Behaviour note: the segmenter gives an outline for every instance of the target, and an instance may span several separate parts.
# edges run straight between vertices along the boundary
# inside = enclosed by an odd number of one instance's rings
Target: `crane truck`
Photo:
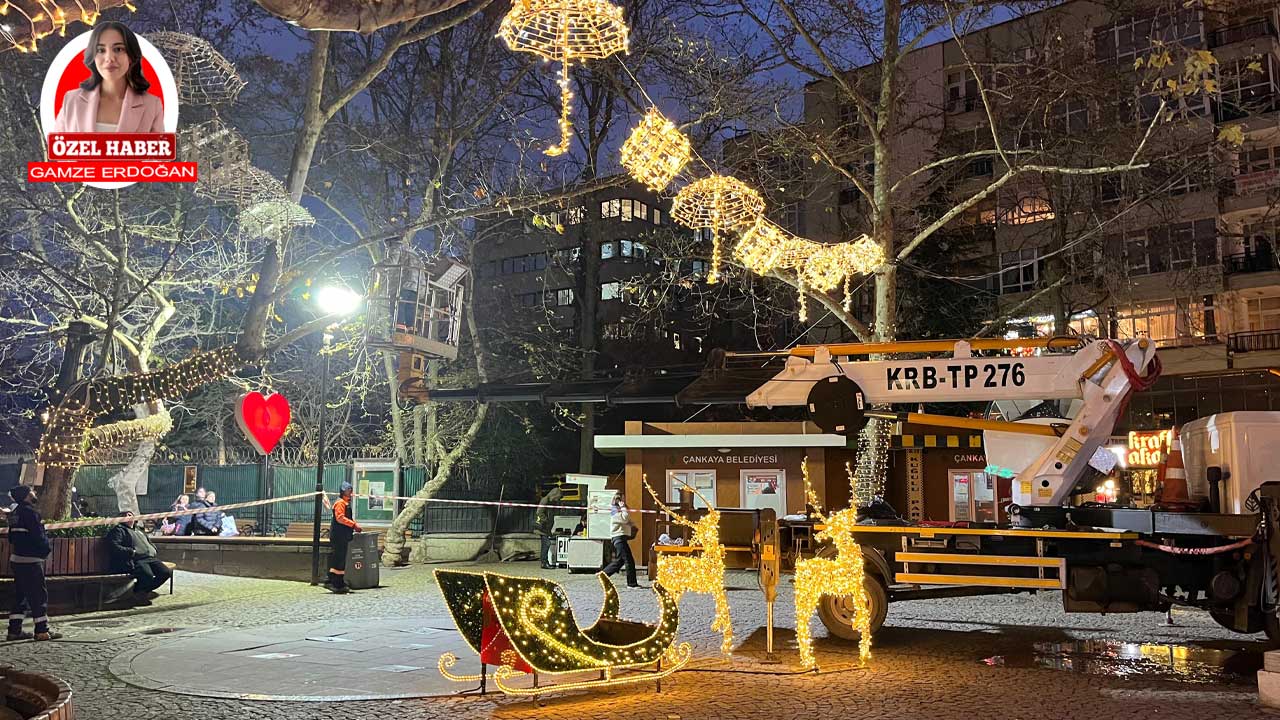
[[[1008,525],[940,527],[870,521],[853,531],[866,559],[873,631],[884,622],[890,602],[914,599],[1045,590],[1060,591],[1066,612],[1119,613],[1168,610],[1173,605],[1203,609],[1220,625],[1241,633],[1265,632],[1272,641],[1280,641],[1279,535],[1274,531],[1280,519],[1280,413],[1257,413],[1252,433],[1238,433],[1224,415],[1200,420],[1214,438],[1187,448],[1190,486],[1208,489],[1206,498],[1140,508],[1112,504],[1071,505],[1072,496],[1116,463],[1106,445],[1131,394],[1149,386],[1161,371],[1155,345],[1147,339],[1124,340],[1057,338],[1036,341],[972,340],[818,345],[788,349],[784,368],[746,398],[751,407],[806,406],[811,418],[827,432],[856,434],[871,418],[983,430],[988,466],[1013,475]],[[1036,404],[1054,400],[1066,401],[1074,410],[1058,420],[1015,422],[891,411],[891,406],[986,402]],[[839,598],[824,598],[818,613],[832,635],[856,639],[853,607]],[[1234,462],[1223,460],[1223,448],[1230,446]]]

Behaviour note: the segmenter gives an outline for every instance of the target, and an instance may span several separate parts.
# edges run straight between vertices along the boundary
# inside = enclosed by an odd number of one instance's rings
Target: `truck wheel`
[[[860,634],[855,627],[856,612],[852,602],[845,597],[823,596],[818,605],[818,616],[832,635],[850,641],[860,640]],[[865,577],[865,584],[870,604],[871,626],[873,634],[881,628],[887,615],[888,607],[887,591],[883,582],[878,575],[868,572]]]

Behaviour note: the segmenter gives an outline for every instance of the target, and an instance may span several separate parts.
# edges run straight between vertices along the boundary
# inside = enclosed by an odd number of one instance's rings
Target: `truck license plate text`
[[[984,388],[1021,387],[1026,383],[1025,366],[1020,362],[995,362],[983,364],[949,365],[940,368],[932,366],[887,368],[887,386],[889,390],[916,389],[931,389],[941,386],[948,386],[956,388]]]

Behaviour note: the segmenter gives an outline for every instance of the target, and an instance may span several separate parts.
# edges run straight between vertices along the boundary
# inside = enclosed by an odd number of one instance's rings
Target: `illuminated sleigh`
[[[437,667],[445,678],[459,682],[478,682],[483,693],[489,676],[504,694],[531,696],[572,689],[604,687],[660,680],[685,666],[693,654],[689,643],[673,644],[679,623],[678,605],[667,591],[656,584],[652,587],[661,607],[656,625],[619,619],[620,604],[616,590],[605,574],[598,574],[604,593],[604,605],[599,617],[589,628],[578,627],[562,586],[546,579],[439,569],[434,574],[452,617],[468,645],[480,656],[481,672],[476,675],[457,675],[450,671],[459,659],[451,653],[442,654]],[[539,677],[598,671],[598,680],[568,680],[540,686]],[[512,680],[531,674],[533,687],[513,685]],[[629,669],[639,671],[619,676],[616,672]],[[491,664],[497,668],[490,677],[486,670]]]

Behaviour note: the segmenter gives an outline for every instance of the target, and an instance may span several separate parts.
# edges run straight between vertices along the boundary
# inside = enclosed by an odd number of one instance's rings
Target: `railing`
[[[1264,253],[1241,253],[1224,256],[1224,269],[1227,274],[1250,273],[1274,271],[1280,270],[1280,261],[1273,252]]]
[[[1248,22],[1219,29],[1211,32],[1209,36],[1209,45],[1213,48],[1262,37],[1277,37],[1276,29],[1268,18],[1258,18]]]
[[[1280,351],[1280,330],[1261,330],[1256,331],[1233,333],[1228,336],[1228,351],[1232,353],[1241,353],[1253,351]]]

